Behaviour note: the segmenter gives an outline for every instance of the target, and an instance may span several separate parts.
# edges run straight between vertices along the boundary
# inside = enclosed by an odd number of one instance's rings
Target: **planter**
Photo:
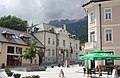
[[[51,68],[54,68],[54,66],[51,66]]]
[[[37,75],[33,75],[32,78],[39,78],[41,77]]]
[[[14,78],[20,78],[21,74],[17,74],[19,73],[15,74],[14,73]]]
[[[5,73],[9,76],[12,76],[13,74],[13,72],[7,72]]]
[[[26,76],[21,78],[40,78],[40,76],[38,75],[33,75],[31,76]]]
[[[13,71],[12,73],[10,69],[5,69],[5,71],[8,76],[12,76],[13,75]]]

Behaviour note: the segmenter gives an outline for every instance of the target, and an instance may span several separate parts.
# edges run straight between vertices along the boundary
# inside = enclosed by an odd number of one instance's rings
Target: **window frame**
[[[95,32],[96,31],[91,31],[90,34],[90,42],[94,42],[95,40]],[[94,32],[94,34],[92,34],[93,32]]]
[[[95,22],[95,11],[93,9],[90,13],[90,21],[91,23]]]
[[[63,46],[65,46],[65,40],[63,40]]]
[[[48,49],[48,57],[52,56],[51,55],[51,49]]]
[[[112,28],[106,28],[104,31],[105,32],[105,40],[106,42],[112,42],[113,41],[113,29]],[[107,30],[111,30],[111,41],[110,38],[108,37],[108,40],[107,40]],[[110,36],[108,35],[108,36]]]
[[[55,45],[55,40],[54,38],[52,44]]]
[[[55,54],[55,50],[52,50],[52,55],[54,58]]]
[[[20,47],[16,47],[16,54],[22,54],[22,48]]]
[[[48,38],[48,44],[50,44],[50,38]]]
[[[15,48],[14,46],[7,46],[7,53],[10,53],[14,54]],[[12,52],[11,50],[12,48]]]
[[[57,39],[57,45],[59,45],[59,39]]]
[[[112,20],[112,15],[112,8],[104,8],[104,18],[105,22],[106,20]],[[106,14],[110,15],[108,14],[110,13],[111,15],[111,16],[109,16],[108,15],[108,19],[106,19]],[[111,12],[105,12],[107,11],[105,10],[111,10]],[[109,17],[110,17],[111,17],[110,19]]]

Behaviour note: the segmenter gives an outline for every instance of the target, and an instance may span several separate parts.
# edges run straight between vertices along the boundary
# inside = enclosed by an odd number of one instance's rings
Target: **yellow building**
[[[37,46],[39,51],[37,52],[40,52],[40,50],[43,51],[44,47],[41,42],[37,40],[34,36],[25,32],[23,32],[19,31],[6,28],[0,27],[0,66],[4,65],[7,66],[20,66],[29,65],[30,62],[27,60],[26,62],[25,58],[24,60],[22,56],[24,52],[24,50],[28,47],[30,47],[27,45],[35,41],[36,43],[37,41]],[[39,59],[38,55],[35,56],[37,57],[33,60],[32,65],[39,65],[39,61],[42,59]]]

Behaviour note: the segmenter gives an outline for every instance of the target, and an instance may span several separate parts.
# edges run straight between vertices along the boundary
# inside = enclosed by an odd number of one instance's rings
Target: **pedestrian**
[[[99,64],[97,64],[96,69],[97,72],[99,72]]]
[[[61,78],[65,78],[65,76],[62,68],[60,71],[59,77]]]
[[[86,73],[86,68],[84,66],[83,70],[84,72],[84,77]]]

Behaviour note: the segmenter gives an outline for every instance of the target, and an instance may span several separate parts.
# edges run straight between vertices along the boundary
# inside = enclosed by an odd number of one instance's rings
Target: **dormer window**
[[[19,36],[25,43],[29,44],[30,43],[29,40],[30,42],[29,38],[31,37],[25,34],[20,34],[20,36]]]
[[[15,39],[18,39],[19,37],[15,35],[11,36]]]
[[[11,37],[15,35],[14,34],[8,30],[4,30],[2,33],[3,36],[4,34],[4,37],[9,38],[13,38]]]
[[[34,27],[34,32],[37,32],[39,29],[40,28]]]
[[[76,36],[74,35],[71,36],[74,38],[76,38]]]
[[[49,28],[49,31],[54,33],[54,29],[53,28]]]

